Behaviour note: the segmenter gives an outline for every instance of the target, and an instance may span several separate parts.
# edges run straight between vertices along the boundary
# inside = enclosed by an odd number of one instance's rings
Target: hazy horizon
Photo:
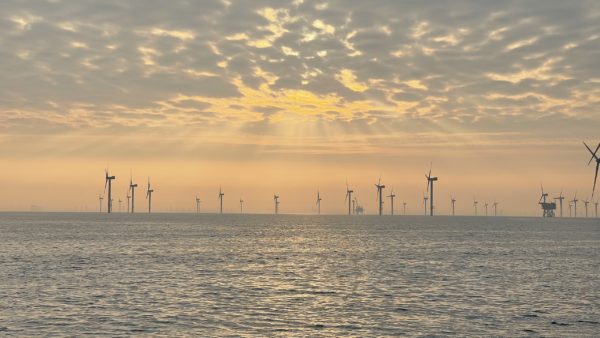
[[[479,200],[479,215],[484,214],[484,202],[498,202],[502,215],[541,216],[538,204],[541,183],[552,199],[564,191],[564,216],[569,216],[568,199],[591,199],[594,172],[582,140],[594,147],[600,140],[600,67],[600,3],[593,1],[455,1],[450,4],[438,1],[204,1],[200,2],[88,1],[3,1],[0,5],[0,56],[0,159],[2,163],[0,211],[30,211],[34,206],[46,211],[95,211],[104,188],[104,168],[117,177],[113,183],[114,211],[120,198],[125,209],[130,173],[138,185],[136,211],[146,212],[145,185],[149,176],[153,186],[153,211],[194,211],[196,195],[202,199],[202,211],[218,212],[218,186],[225,192],[224,212],[239,213],[239,198],[243,198],[247,212],[273,213],[273,193],[281,197],[280,213],[314,213],[317,190],[321,191],[323,214],[344,214],[346,181],[370,215],[376,213],[376,183],[381,176],[385,197],[394,189],[396,214],[402,214],[402,201],[408,202],[407,214],[423,214],[423,196],[430,164],[439,180],[435,186],[436,214],[450,214],[450,196],[457,198],[456,214],[473,215],[473,199]],[[585,214],[584,204],[578,203],[578,217]],[[385,198],[384,212],[389,215],[389,199]]]

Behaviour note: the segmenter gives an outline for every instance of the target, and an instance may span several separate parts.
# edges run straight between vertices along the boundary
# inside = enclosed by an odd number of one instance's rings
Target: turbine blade
[[[583,143],[588,150],[591,154],[592,156],[589,161],[588,164],[589,165],[595,159],[597,159],[596,153],[600,147],[600,143],[599,142],[598,146],[595,151],[592,151],[590,147],[584,142]]]
[[[596,168],[594,181],[592,195],[592,199],[594,196],[595,188],[598,175],[598,173],[600,166],[600,161],[598,162],[597,163]]]

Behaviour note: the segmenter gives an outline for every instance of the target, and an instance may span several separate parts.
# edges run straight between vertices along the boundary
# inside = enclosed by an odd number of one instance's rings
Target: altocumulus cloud
[[[0,2],[0,128],[5,133],[45,132],[59,134],[81,129],[131,131],[150,129],[208,130],[212,127],[249,134],[284,133],[278,125],[292,124],[313,126],[305,130],[321,133],[328,128],[337,133],[401,134],[406,133],[484,133],[524,132],[541,137],[581,133],[593,136],[600,119],[600,3],[596,1],[498,1],[369,1],[347,0],[315,1],[97,1],[6,1]]]

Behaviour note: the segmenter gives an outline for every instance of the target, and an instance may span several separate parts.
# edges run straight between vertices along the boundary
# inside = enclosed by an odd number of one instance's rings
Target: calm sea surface
[[[131,215],[121,214],[0,214],[0,336],[96,336],[149,335],[172,336],[372,336],[426,335],[445,336],[600,336],[600,221],[596,219],[561,219],[446,217],[255,216],[175,214]]]

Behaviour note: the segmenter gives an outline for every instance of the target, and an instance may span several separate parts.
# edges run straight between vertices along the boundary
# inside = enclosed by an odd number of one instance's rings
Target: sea
[[[600,219],[568,218],[369,216],[164,214],[24,213],[0,213],[0,336],[36,337],[125,336],[203,337],[240,336],[280,337],[347,337],[425,336],[600,337]]]

